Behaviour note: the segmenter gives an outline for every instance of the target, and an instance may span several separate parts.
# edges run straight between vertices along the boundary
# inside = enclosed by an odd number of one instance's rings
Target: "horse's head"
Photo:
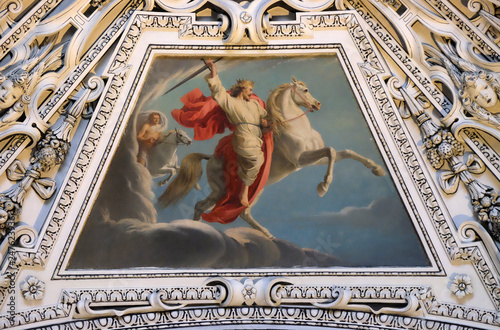
[[[292,75],[292,84],[291,82],[292,90],[292,97],[295,103],[299,105],[307,108],[312,111],[320,110],[321,103],[312,96],[309,92],[307,85],[301,81],[297,81]]]
[[[181,144],[188,145],[192,144],[192,140],[185,131],[175,128],[176,142],[176,144]]]

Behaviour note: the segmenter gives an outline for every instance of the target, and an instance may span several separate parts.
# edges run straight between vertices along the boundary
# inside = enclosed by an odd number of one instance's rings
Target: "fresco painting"
[[[210,269],[344,267],[427,267],[429,261],[336,55],[315,57],[245,58],[224,58],[216,59],[157,57],[148,72],[137,102],[69,263],[69,269],[96,269],[146,267]],[[219,106],[216,126],[206,122],[190,125],[183,115],[192,116],[192,112],[186,112],[186,95],[195,95],[198,107],[188,109],[197,111],[203,107],[197,101],[212,102],[209,111]],[[225,108],[228,101],[243,105],[242,114],[255,113],[254,117],[239,117]],[[191,161],[203,171],[199,178],[186,169]],[[179,186],[192,176],[184,195]],[[236,94],[237,82],[241,82],[241,93]],[[250,143],[251,157],[245,154]],[[244,176],[254,172],[250,181]],[[254,169],[246,169],[250,160]],[[232,215],[227,216],[228,204]]]

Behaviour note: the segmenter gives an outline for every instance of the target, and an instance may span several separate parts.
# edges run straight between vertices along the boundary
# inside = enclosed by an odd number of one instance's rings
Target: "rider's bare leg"
[[[166,174],[166,178],[165,179],[158,182],[158,186],[161,186],[159,187],[166,185],[170,180],[176,174],[177,170],[174,168],[168,168],[165,173]]]

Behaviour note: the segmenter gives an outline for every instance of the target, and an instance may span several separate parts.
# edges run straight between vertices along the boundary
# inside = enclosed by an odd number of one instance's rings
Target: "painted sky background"
[[[317,195],[316,187],[326,173],[326,166],[309,167],[292,174],[280,182],[266,188],[259,202],[252,210],[253,217],[278,237],[303,247],[315,249],[361,265],[412,265],[421,266],[429,264],[417,236],[392,182],[390,176],[376,177],[360,163],[353,160],[345,160],[335,164],[332,185],[323,199]],[[221,80],[227,89],[239,78],[249,79],[255,82],[254,92],[266,101],[270,91],[282,83],[290,82],[292,75],[306,83],[312,95],[322,103],[321,111],[307,114],[313,127],[321,133],[326,145],[338,150],[349,149],[372,159],[386,168],[360,111],[348,82],[336,57],[278,58],[262,60],[250,59],[222,59],[217,65]],[[159,110],[169,117],[168,129],[181,126],[169,115],[172,109],[182,107],[181,96],[195,88],[200,88],[206,96],[210,94],[202,74],[169,93],[153,100],[140,110]],[[202,190],[192,192],[177,205],[158,211],[157,222],[165,222],[192,217],[194,204],[209,193],[205,176],[200,182]],[[217,137],[207,141],[196,141],[190,146],[183,146],[178,149],[179,162],[187,154],[193,152],[212,153],[218,141]],[[229,225],[213,224],[215,228],[223,231],[229,228],[248,226],[243,220],[238,219]],[[186,62],[193,68],[199,68],[204,64],[198,59],[173,60]],[[185,77],[181,73],[168,81],[167,90]],[[164,190],[156,185],[159,179],[155,179],[151,189],[157,198]],[[192,137],[193,129],[183,128]]]

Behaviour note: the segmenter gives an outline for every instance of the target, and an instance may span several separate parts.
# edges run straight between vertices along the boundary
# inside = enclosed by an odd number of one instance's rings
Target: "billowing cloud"
[[[206,223],[189,220],[177,220],[170,223],[147,223],[134,219],[124,219],[117,221],[97,221],[86,226],[70,262],[70,269],[111,269],[135,267],[196,268],[250,268],[273,267],[327,267],[343,265],[339,260],[328,254],[308,249],[303,249],[287,241],[278,239],[269,239],[254,229],[242,227],[230,229],[223,233]]]

